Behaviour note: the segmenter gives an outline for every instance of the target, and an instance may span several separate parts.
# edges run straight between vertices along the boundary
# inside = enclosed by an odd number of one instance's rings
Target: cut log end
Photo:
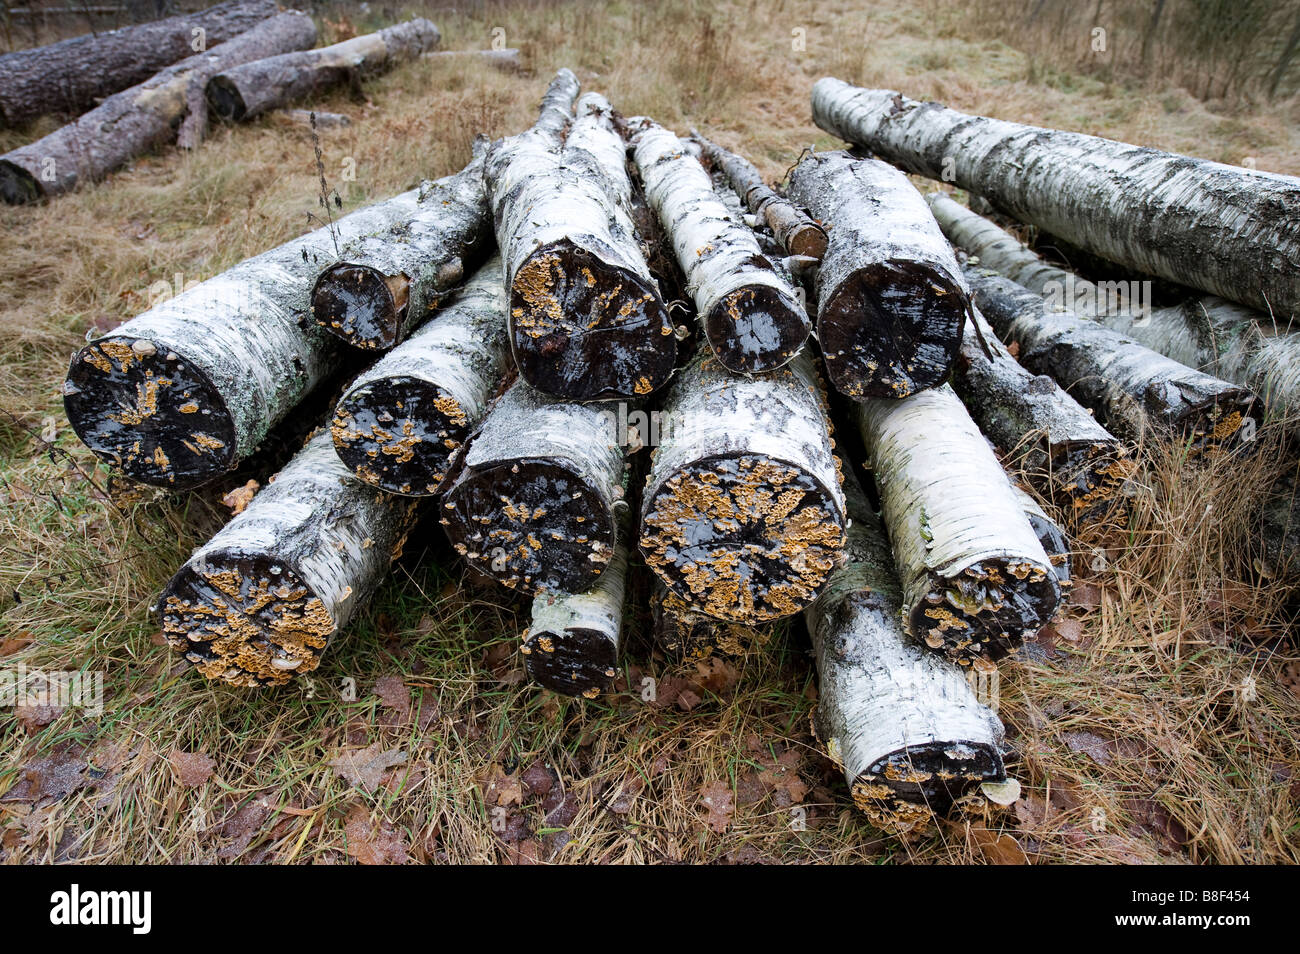
[[[394,494],[425,496],[438,493],[453,451],[462,444],[470,425],[467,414],[453,395],[428,381],[408,376],[396,376],[377,380],[349,392],[337,407],[331,430],[335,449],[343,463],[361,480]]]
[[[678,660],[699,660],[714,656],[740,658],[762,650],[771,639],[771,628],[720,620],[700,612],[675,594],[656,584],[651,600],[652,622],[652,636],[659,649]]]
[[[826,233],[820,226],[805,224],[792,229],[787,237],[786,242],[787,251],[792,255],[805,256],[821,261],[825,256],[828,246],[828,237]]]
[[[386,276],[374,268],[341,262],[329,268],[318,277],[312,292],[311,313],[316,322],[332,334],[351,345],[366,350],[387,350],[398,343],[406,313],[410,284],[405,275]]]
[[[1176,424],[1182,439],[1188,442],[1193,453],[1212,453],[1231,449],[1251,440],[1262,422],[1263,405],[1250,390],[1243,388],[1225,389],[1201,402],[1190,405],[1186,414]],[[1252,420],[1251,426],[1245,423]]]
[[[617,674],[617,646],[605,631],[581,626],[533,629],[525,635],[522,651],[528,676],[544,687],[560,694],[593,698],[610,689]]]
[[[540,391],[576,400],[640,396],[655,391],[669,379],[675,362],[677,346],[672,324],[656,291],[641,277],[623,268],[611,266],[586,249],[565,242],[537,249],[515,273],[510,298],[512,345],[521,376]]]
[[[39,201],[44,195],[44,191],[35,177],[27,170],[15,163],[5,160],[0,160],[0,196],[7,204],[14,205],[30,204]]]
[[[953,578],[932,572],[927,595],[912,608],[909,621],[911,630],[931,649],[941,653],[963,666],[980,665],[981,660],[991,662],[1003,658],[1019,648],[1027,631],[1035,630],[1052,617],[1060,600],[1060,589],[1051,568],[1030,561],[992,558],[970,565]]]
[[[588,589],[610,561],[615,541],[615,520],[612,509],[596,488],[571,470],[563,461],[524,459],[464,472],[447,492],[442,511],[442,523],[454,548],[473,568],[507,586],[527,592],[544,589],[577,594]]]
[[[1003,761],[996,747],[985,742],[944,741],[906,747],[881,758],[858,776],[851,787],[854,804],[878,825],[888,830],[903,833],[927,827],[934,818],[948,815],[971,787],[987,781],[999,781],[1005,778]]]
[[[720,619],[739,621],[770,620],[796,614],[812,601],[830,573],[839,563],[844,543],[844,521],[834,496],[817,478],[792,465],[766,457],[745,454],[710,457],[692,463],[663,482],[646,505],[640,546],[647,562],[676,594],[702,611]]]
[[[1136,472],[1138,464],[1110,442],[1071,441],[1053,445],[1049,457],[1050,474],[1027,474],[1029,478],[1047,487],[1055,503],[1070,514],[1071,523],[1078,529],[1097,521],[1118,519],[1124,507],[1123,488]]]
[[[245,118],[247,109],[237,85],[224,75],[218,75],[209,80],[206,87],[206,96],[211,113],[223,121],[238,122]]]
[[[177,489],[190,488],[229,470],[235,464],[237,441],[233,419],[220,392],[203,372],[172,351],[164,353],[148,339],[112,335],[87,345],[73,357],[64,389],[65,412],[79,438],[99,457],[135,481]]]
[[[771,371],[787,363],[798,353],[807,337],[809,323],[800,305],[777,289],[768,285],[757,284],[742,287],[730,292],[711,309],[705,320],[706,335],[713,351],[723,365],[733,372],[749,374]]]
[[[317,668],[323,651],[338,626],[321,599],[306,585],[292,568],[275,563],[272,557],[230,551],[208,554],[199,566],[187,566],[171,582],[159,603],[164,638],[207,678],[245,687],[280,685]]]
[[[959,286],[940,279],[932,269],[923,269],[904,263],[889,263],[861,269],[839,284],[834,294],[819,307],[818,330],[829,378],[839,392],[853,399],[899,398],[939,385],[949,374],[960,345],[968,307],[967,298]],[[880,293],[881,289],[888,289],[887,300]]]

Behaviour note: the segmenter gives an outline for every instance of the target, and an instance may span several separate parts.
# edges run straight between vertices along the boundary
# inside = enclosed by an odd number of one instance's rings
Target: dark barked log
[[[632,225],[632,194],[623,141],[615,128],[611,106],[597,93],[579,99],[576,118],[564,139],[532,131],[495,142],[488,151],[486,175],[498,242],[505,263],[510,290],[510,331],[515,362],[524,380],[547,393],[577,401],[646,395],[665,384],[677,359],[674,330]]]
[[[787,363],[804,346],[811,324],[791,283],[764,257],[753,231],[740,220],[732,218],[714,190],[712,181],[700,162],[684,148],[676,135],[648,119],[631,120],[633,154],[649,201],[670,240],[709,345],[722,364],[735,373],[751,374],[770,371]]]
[[[616,540],[616,506],[625,498],[626,466],[616,407],[611,404],[581,404],[551,397],[518,380],[493,405],[452,465],[442,505],[441,521],[454,548],[473,569],[510,587],[531,594],[544,590],[572,593],[587,591],[612,559]]]
[[[138,482],[179,489],[195,486],[226,472],[251,452],[311,389],[342,364],[342,346],[309,317],[311,283],[326,262],[333,260],[339,244],[420,213],[420,190],[414,190],[344,216],[331,227],[322,227],[250,259],[163,302],[82,348],[72,359],[64,390],[64,409],[79,438],[99,457]]]
[[[1016,361],[976,308],[967,327],[959,356],[954,368],[953,386],[984,434],[1002,450],[1010,467],[1020,472],[1071,517],[1071,524],[1079,527],[1114,516],[1124,500],[1121,491],[1137,467],[1126,447],[1049,376],[1033,374]]]
[[[950,240],[978,258],[980,267],[991,269],[1046,298],[1105,325],[1178,362],[1254,390],[1270,412],[1270,417],[1293,421],[1300,417],[1300,332],[1276,326],[1269,316],[1215,296],[1195,296],[1172,306],[1137,308],[1127,283],[1111,281],[1093,282],[1046,262],[999,226],[940,193],[927,196],[933,213]]]
[[[476,160],[459,176],[434,184],[423,201],[422,213],[408,220],[398,220],[373,233],[354,240],[340,250],[338,261],[319,275],[312,290],[312,314],[323,327],[349,344],[366,350],[388,350],[423,322],[442,294],[459,284],[488,253],[495,242],[477,141]],[[568,124],[579,83],[568,69],[557,72],[541,102],[536,130],[541,134],[558,136]]]
[[[193,55],[200,35],[205,49],[219,44],[276,15],[278,9],[275,0],[233,0],[202,11],[109,31],[70,38],[50,45],[0,55],[0,125],[15,125],[47,113],[84,110],[100,99],[148,79],[163,68]]]
[[[826,416],[825,396],[811,358],[804,352],[780,369],[754,379],[731,374],[705,349],[675,379],[664,399],[658,447],[654,451],[642,503],[640,548],[648,565],[674,594],[709,616],[737,622],[761,622],[795,614],[811,602],[842,554],[845,520],[839,460],[835,455]]]
[[[166,640],[208,678],[242,686],[281,685],[318,667],[321,656],[385,577],[415,519],[415,501],[386,494],[355,480],[335,455],[328,431],[322,431],[224,528],[195,552],[165,588],[157,606]]]
[[[610,688],[617,676],[619,655],[623,639],[624,601],[630,537],[633,531],[629,506],[620,502],[618,537],[611,558],[601,574],[587,590],[573,593],[544,590],[536,594],[532,603],[530,624],[523,636],[521,651],[529,677],[544,687],[563,695],[595,698]]]
[[[1187,442],[1193,454],[1251,439],[1261,411],[1251,391],[1178,363],[1103,325],[1067,311],[1056,311],[1040,296],[1003,277],[970,266],[965,271],[982,313],[1002,339],[1018,343],[1018,360],[1032,372],[1050,375],[1084,406],[1090,408],[1106,426],[1127,439],[1139,440],[1149,431],[1159,438],[1171,437]],[[1255,422],[1243,429],[1246,420]]]
[[[1030,524],[1049,559],[1059,585],[1063,593],[1071,586],[1072,562],[1072,549],[1069,537],[1055,521],[1049,516],[1035,497],[1019,486],[1013,484],[1013,489]],[[1064,600],[1058,605],[1058,609],[1064,608]]]
[[[927,646],[963,665],[1000,659],[1020,646],[1026,632],[1036,630],[1053,616],[1062,596],[1050,561],[996,456],[953,390],[945,385],[901,400],[879,399],[855,405],[854,411],[880,495],[883,515],[903,588],[904,623],[908,631]]]
[[[831,759],[842,769],[856,805],[878,826],[901,835],[928,827],[935,817],[947,815],[957,803],[984,804],[984,797],[970,790],[983,783],[1006,779],[1001,749],[1004,730],[996,714],[978,700],[965,671],[951,661],[922,649],[904,632],[901,619],[904,600],[880,520],[850,479],[845,480],[852,522],[847,533],[847,564],[834,572],[816,601],[804,612],[818,671],[818,700],[812,726]]]
[[[427,19],[415,18],[378,31],[322,48],[271,56],[221,71],[206,81],[205,92],[212,113],[224,121],[241,121],[318,94],[335,86],[369,77],[437,48],[440,41],[439,29]]]
[[[392,493],[419,496],[437,494],[448,469],[452,453],[481,420],[510,360],[505,323],[506,297],[500,258],[494,256],[456,295],[449,305],[405,342],[355,379],[335,410],[331,432],[338,455],[358,479]]]
[[[825,230],[802,210],[764,183],[757,169],[744,157],[726,150],[692,130],[691,136],[699,145],[704,157],[710,165],[722,171],[732,187],[754,214],[765,221],[778,241],[789,254],[821,260],[827,250],[828,240]]]
[[[812,90],[813,119],[822,129],[868,149],[908,171],[976,193],[1006,213],[1110,261],[1272,313],[1283,322],[1300,312],[1300,290],[1295,263],[1300,260],[1300,179],[1178,155],[1106,139],[965,114],[938,104],[913,101],[894,91],[859,88],[825,77]]]
[[[899,398],[938,385],[948,377],[970,309],[968,291],[952,251],[924,201],[904,175],[881,161],[855,159],[841,152],[810,155],[791,174],[789,197],[810,210],[828,229],[830,242],[817,276],[817,334],[831,382],[840,393],[855,400],[886,397]]]
[[[771,640],[772,627],[724,620],[705,614],[667,589],[656,576],[650,596],[651,634],[657,647],[675,660],[699,660],[714,656],[739,658],[761,651]]]
[[[438,51],[421,54],[423,59],[441,63],[482,62],[504,72],[518,72],[522,67],[520,50],[512,48],[502,49]]]
[[[282,52],[310,47],[316,41],[316,29],[310,17],[299,12],[287,12],[257,23],[244,33],[166,68],[145,81],[111,96],[82,116],[41,139],[0,156],[0,197],[10,204],[22,204],[68,192],[80,182],[94,182],[159,144],[182,140],[184,145],[195,145],[207,120],[201,91],[208,77],[223,69]]]

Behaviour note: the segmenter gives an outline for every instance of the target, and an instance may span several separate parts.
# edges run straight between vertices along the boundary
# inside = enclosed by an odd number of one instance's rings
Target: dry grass
[[[179,498],[114,490],[62,421],[57,393],[67,356],[90,326],[107,327],[142,310],[154,281],[203,278],[302,230],[316,193],[309,132],[269,119],[221,130],[195,154],[157,153],[95,187],[38,208],[0,210],[7,254],[0,257],[0,404],[32,429],[55,420],[55,455],[20,426],[0,424],[3,535],[0,539],[0,652],[4,666],[104,672],[105,712],[6,710],[0,716],[0,857],[7,861],[501,861],[963,861],[999,854],[980,827],[943,828],[907,845],[886,839],[853,811],[834,769],[816,752],[807,728],[816,688],[799,623],[778,635],[767,655],[733,666],[675,668],[634,638],[619,692],[594,702],[564,700],[523,684],[514,645],[523,620],[501,594],[466,580],[432,533],[409,548],[392,579],[311,681],[260,695],[206,685],[167,655],[146,610],[168,575],[222,519],[221,486]],[[1299,659],[1281,627],[1281,591],[1251,576],[1248,512],[1279,456],[1267,446],[1253,459],[1191,469],[1153,446],[1128,525],[1075,594],[1082,626],[1050,630],[1022,663],[1004,667],[1001,706],[1027,798],[985,824],[1012,833],[1033,861],[1297,861]],[[1076,76],[1031,80],[1024,56],[999,42],[971,41],[942,3],[693,3],[656,4],[514,3],[432,15],[453,48],[487,46],[494,26],[527,55],[531,77],[413,64],[367,86],[368,102],[326,96],[318,107],[352,115],[352,127],[324,133],[325,165],[349,209],[460,166],[474,134],[522,128],[551,69],[567,64],[624,110],[699,129],[752,155],[767,175],[779,176],[807,143],[831,143],[807,121],[810,82],[825,73],[945,99],[964,109],[1084,130],[1230,161],[1252,154],[1261,168],[1300,173],[1300,153],[1285,108],[1218,116],[1177,90],[1131,91]],[[330,763],[373,745],[391,763],[373,788],[352,786]],[[711,831],[701,790],[735,800],[724,831]],[[341,8],[323,10],[332,31],[347,31]],[[339,177],[346,156],[356,159],[356,182]],[[645,678],[656,679],[656,702],[643,701]],[[352,13],[351,29],[376,27]]]

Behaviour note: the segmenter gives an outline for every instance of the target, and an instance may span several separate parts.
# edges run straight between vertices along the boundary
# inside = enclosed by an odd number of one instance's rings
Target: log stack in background
[[[1138,319],[1051,306],[1042,296],[1059,276],[999,230],[941,196],[927,202],[899,169],[939,176],[943,149],[959,149],[959,177],[1006,209],[1129,267],[1186,279],[1188,249],[1219,242],[1200,288],[1235,298],[1233,323],[1263,298],[1286,309],[1290,238],[1272,213],[1293,200],[1296,182],[1193,163],[1222,193],[1178,195],[1160,177],[1184,175],[1177,158],[1084,137],[968,117],[825,79],[813,89],[815,121],[882,159],[833,150],[804,157],[783,192],[764,182],[751,162],[694,132],[689,140],[647,118],[628,120],[565,68],[550,82],[535,126],[477,149],[461,172],[371,206],[248,260],[141,315],[76,353],[64,388],[66,409],[79,437],[105,462],[133,479],[180,491],[225,474],[330,375],[365,362],[309,444],[173,577],[157,607],[168,640],[207,677],[246,686],[279,685],[313,669],[381,580],[423,508],[473,571],[531,603],[520,651],[533,680],[559,693],[593,698],[613,687],[645,593],[654,643],[674,659],[763,652],[781,620],[805,620],[821,686],[815,729],[861,808],[882,827],[909,834],[939,815],[985,805],[985,792],[1006,780],[1001,723],[973,692],[969,670],[987,673],[1055,615],[1071,582],[1071,540],[1125,525],[1124,493],[1147,440],[1184,441],[1200,458],[1242,452],[1260,418],[1252,387],[1264,387],[1279,414],[1292,406],[1288,335],[1245,335],[1227,348],[1136,327]],[[228,70],[208,88],[218,109],[244,115],[437,43],[437,28],[415,21],[357,41]],[[1126,191],[1090,219],[1007,172],[1006,155],[1032,159],[1049,186],[1073,169],[1092,182],[1104,161],[1118,164]],[[1281,568],[1295,547],[1287,485],[1267,507]],[[1215,209],[1267,213],[1255,238],[1207,224]],[[1137,234],[1116,210],[1137,194],[1148,198]],[[1257,289],[1240,265],[1253,252],[1269,263]],[[1186,242],[1176,225],[1182,214],[1199,224]],[[842,458],[833,422],[846,428]]]

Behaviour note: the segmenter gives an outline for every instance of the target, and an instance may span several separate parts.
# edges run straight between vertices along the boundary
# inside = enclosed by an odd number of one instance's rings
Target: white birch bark
[[[702,351],[674,381],[664,399],[660,433],[642,500],[641,550],[648,564],[672,592],[702,612],[728,621],[759,622],[795,614],[809,604],[841,558],[845,520],[840,471],[826,421],[825,396],[810,357],[803,353],[784,367],[755,379],[730,374],[710,352]]]
[[[1027,631],[1035,630],[1052,617],[1062,596],[1052,566],[999,462],[952,389],[946,385],[898,401],[883,399],[857,404],[854,410],[882,502],[882,511],[902,585],[904,622],[910,634],[964,666],[979,660],[996,660],[1017,649]]]
[[[532,594],[543,590],[573,593],[587,590],[611,561],[616,541],[616,507],[622,507],[626,482],[624,453],[615,405],[569,402],[546,395],[519,380],[493,404],[477,429],[470,435],[465,453],[453,461],[442,506],[442,523],[453,546],[473,569],[510,587]]]
[[[505,318],[506,296],[499,256],[488,261],[436,317],[354,380],[336,407],[331,430],[337,453],[357,478],[391,493],[419,496],[438,494],[452,455],[481,420],[509,364],[509,349]]]
[[[858,88],[831,77],[816,82],[812,94],[813,120],[824,130],[866,148],[913,173],[948,182],[982,196],[1008,214],[1115,263],[1158,276],[1273,314],[1283,322],[1300,312],[1300,235],[1294,224],[1300,216],[1300,179],[1207,161],[1095,137],[965,114],[936,103],[920,103],[893,91]]]
[[[322,655],[381,582],[413,524],[416,502],[378,492],[353,478],[334,453],[329,433],[321,430],[244,510],[191,556],[166,587],[157,606],[166,640],[208,678],[242,686],[278,685],[317,668]]]
[[[922,198],[902,174],[880,161],[855,159],[839,152],[816,154],[803,160],[790,176],[790,199],[806,207],[828,229],[829,245],[817,275],[817,332],[829,378],[837,391],[855,400],[905,396],[940,384],[949,376],[970,308],[967,289],[951,249]]]
[[[676,258],[686,277],[686,289],[695,301],[699,320],[712,351],[731,372],[750,374],[770,371],[787,363],[803,346],[810,329],[810,322],[793,287],[763,256],[752,229],[732,217],[714,191],[712,180],[698,160],[683,148],[676,135],[647,119],[635,120],[632,141],[636,163],[648,198],[673,246]]]

